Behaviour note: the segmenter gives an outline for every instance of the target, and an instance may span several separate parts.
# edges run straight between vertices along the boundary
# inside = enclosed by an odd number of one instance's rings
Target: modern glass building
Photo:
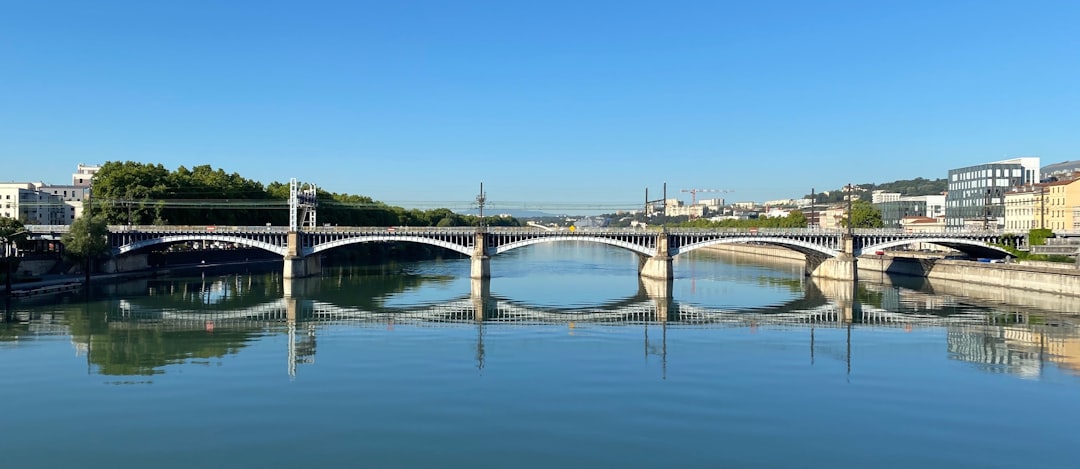
[[[946,196],[946,227],[950,229],[973,228],[999,229],[1004,225],[1004,196],[1012,187],[1039,182],[1040,174],[1039,157],[1025,157],[949,170],[948,175],[948,192]]]

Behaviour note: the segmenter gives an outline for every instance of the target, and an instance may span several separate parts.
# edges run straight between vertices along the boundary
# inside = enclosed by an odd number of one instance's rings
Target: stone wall
[[[1074,296],[1080,296],[1080,271],[1073,269],[1048,268],[1027,265],[986,263],[957,260],[936,260],[916,259],[887,256],[867,256],[860,259],[858,265],[861,279],[873,279],[875,275],[897,275],[926,277],[932,280],[943,280],[955,282],[964,282],[1013,290],[1024,290]]]

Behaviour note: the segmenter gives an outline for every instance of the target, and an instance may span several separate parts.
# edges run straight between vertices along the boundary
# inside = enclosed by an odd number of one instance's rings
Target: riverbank
[[[258,260],[208,264],[200,263],[154,267],[132,271],[112,273],[100,273],[91,275],[91,286],[129,280],[181,274],[187,274],[199,272],[218,273],[223,269],[232,270],[242,266],[257,266],[282,263],[280,259]],[[84,287],[85,277],[81,274],[61,274],[45,276],[39,280],[13,283],[11,297],[24,297],[62,293],[80,290]],[[6,293],[4,284],[0,284],[0,292]]]
[[[971,283],[985,286],[1006,287],[1010,290],[1022,290],[1080,297],[1080,271],[1072,264],[1044,265],[1048,263],[989,263],[964,260],[949,260],[922,255],[916,256],[873,255],[859,257],[858,264],[860,278],[872,279],[878,276],[899,276],[920,277],[936,280]],[[805,257],[801,254],[782,247],[755,245],[719,245],[705,248],[713,252],[724,253],[748,259],[766,259],[776,262],[805,262]]]

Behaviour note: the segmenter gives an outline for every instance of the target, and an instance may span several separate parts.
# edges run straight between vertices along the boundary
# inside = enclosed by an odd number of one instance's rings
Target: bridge
[[[576,242],[609,245],[636,253],[640,257],[639,272],[643,278],[673,279],[672,258],[696,250],[722,244],[779,246],[807,255],[806,275],[842,279],[854,278],[852,271],[856,257],[900,246],[922,244],[933,244],[951,248],[975,257],[1002,258],[1010,253],[998,245],[1008,242],[1022,243],[1025,239],[992,232],[907,233],[897,230],[856,230],[852,233],[814,229],[743,230],[731,229],[676,229],[661,231],[648,231],[632,229],[580,229],[573,231],[550,231],[536,228],[412,227],[314,227],[293,231],[285,227],[247,226],[138,226],[118,225],[109,227],[108,242],[115,257],[144,251],[152,247],[183,242],[217,242],[258,248],[280,255],[285,259],[284,275],[288,278],[316,275],[321,268],[320,256],[338,247],[364,243],[417,243],[441,247],[472,258],[471,277],[490,278],[490,257],[540,243]],[[32,226],[26,228],[38,238],[58,240],[68,226]]]
[[[1025,235],[1005,236],[1003,232],[981,231],[954,231],[935,233],[908,233],[898,230],[744,229],[663,229],[659,230],[594,228],[555,230],[545,227],[498,228],[480,227],[358,227],[318,226],[315,222],[317,200],[314,187],[303,189],[293,179],[290,188],[290,226],[220,226],[118,225],[109,227],[108,241],[114,257],[135,253],[157,246],[183,242],[216,242],[262,249],[284,257],[284,278],[299,278],[318,274],[321,270],[321,256],[336,248],[361,243],[416,243],[436,246],[471,257],[471,278],[490,278],[490,257],[516,249],[542,243],[578,242],[607,245],[631,251],[639,256],[639,275],[644,278],[672,280],[673,276],[672,259],[678,255],[721,244],[778,246],[802,253],[806,256],[805,274],[815,277],[848,280],[857,278],[857,257],[905,245],[933,244],[948,247],[976,257],[1005,258],[1010,252],[999,246],[1020,247],[1027,241]],[[68,226],[27,226],[36,239],[59,240]]]

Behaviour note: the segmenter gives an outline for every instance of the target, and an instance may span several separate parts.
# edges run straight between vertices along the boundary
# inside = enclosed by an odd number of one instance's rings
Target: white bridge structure
[[[281,255],[286,261],[285,278],[295,278],[318,274],[321,268],[320,255],[339,247],[363,243],[416,243],[436,246],[471,257],[473,261],[471,276],[475,278],[490,278],[489,257],[535,244],[572,242],[602,244],[632,251],[640,256],[640,273],[644,278],[673,279],[671,261],[672,257],[706,247],[723,244],[780,246],[807,255],[806,274],[825,278],[850,279],[855,276],[843,275],[843,266],[829,270],[829,261],[841,261],[876,252],[905,245],[932,244],[948,247],[976,257],[1003,258],[1010,253],[1000,246],[1020,247],[1025,241],[1024,236],[1007,236],[999,232],[906,233],[898,230],[856,230],[852,233],[811,229],[744,230],[730,229],[674,229],[663,231],[646,231],[630,229],[588,229],[553,231],[532,228],[420,227],[308,227],[293,231],[286,227],[248,226],[182,226],[154,225],[136,226],[118,225],[109,227],[109,243],[115,256],[141,252],[153,247],[182,242],[216,242],[253,247]],[[27,226],[35,236],[56,239],[67,230],[67,226]]]
[[[1003,246],[1018,248],[1026,244],[1026,235],[1012,235],[991,231],[955,231],[935,233],[909,233],[898,230],[744,229],[668,229],[658,230],[594,228],[556,230],[546,227],[496,228],[482,227],[359,227],[319,226],[316,222],[317,199],[315,185],[299,185],[294,178],[290,186],[290,225],[286,227],[262,226],[219,226],[121,225],[109,227],[108,241],[114,256],[121,256],[163,245],[184,242],[213,242],[253,247],[277,254],[284,258],[284,278],[297,278],[316,275],[321,271],[321,256],[335,248],[362,243],[416,243],[437,246],[472,258],[471,278],[490,278],[490,257],[534,244],[569,242],[604,244],[632,251],[640,257],[639,272],[642,278],[673,279],[672,257],[718,244],[779,246],[805,254],[807,276],[847,280],[857,279],[856,261],[859,256],[905,245],[934,244],[954,249],[976,257],[1003,258],[1010,254]],[[36,238],[58,240],[68,226],[27,226]]]

